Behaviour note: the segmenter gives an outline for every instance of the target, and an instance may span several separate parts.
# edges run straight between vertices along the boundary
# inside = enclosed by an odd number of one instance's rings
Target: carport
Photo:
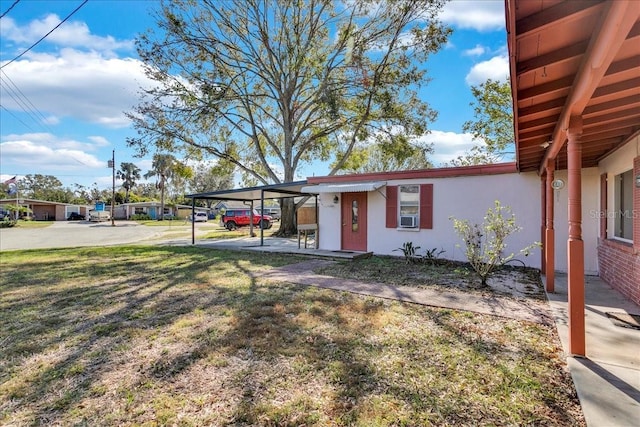
[[[234,201],[248,202],[252,213],[254,209],[254,202],[259,200],[263,210],[265,200],[273,199],[303,197],[315,197],[316,217],[318,219],[317,204],[317,195],[303,192],[302,188],[307,185],[307,180],[299,181],[236,189],[192,194],[184,196],[192,199],[192,215],[195,213],[196,201],[201,200]],[[264,230],[260,227],[260,246],[264,246]],[[192,244],[195,244],[195,224],[192,220]],[[253,220],[250,226],[250,234],[253,234]]]

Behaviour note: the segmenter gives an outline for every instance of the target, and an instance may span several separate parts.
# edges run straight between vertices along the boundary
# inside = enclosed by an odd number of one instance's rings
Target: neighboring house
[[[114,219],[129,219],[135,215],[147,215],[152,219],[159,219],[161,216],[161,203],[157,201],[152,201],[148,202],[137,202],[125,203],[115,206],[114,211]],[[186,219],[191,213],[193,207],[186,205],[169,206],[165,204],[164,209],[164,215],[165,217],[169,216],[182,219]],[[207,208],[196,207],[196,212],[207,212]]]
[[[238,201],[222,200],[213,205],[212,208],[213,213],[216,215],[223,212],[228,209],[240,209],[247,208],[249,204],[246,204],[242,201]]]
[[[73,213],[77,213],[86,216],[88,212],[93,207],[85,205],[80,205],[31,199],[19,198],[10,198],[6,199],[0,199],[0,207],[6,212],[6,205],[17,205],[28,208],[30,212],[21,214],[22,217],[30,217],[35,220],[55,220],[59,221],[66,220]]]

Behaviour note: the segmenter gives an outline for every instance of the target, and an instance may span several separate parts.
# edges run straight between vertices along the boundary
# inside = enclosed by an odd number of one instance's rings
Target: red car
[[[228,209],[222,216],[223,225],[229,230],[233,230],[238,227],[250,225],[251,222],[250,217],[251,209]],[[253,226],[260,227],[263,229],[268,229],[272,227],[272,217],[268,215],[260,215],[255,209],[253,212]]]

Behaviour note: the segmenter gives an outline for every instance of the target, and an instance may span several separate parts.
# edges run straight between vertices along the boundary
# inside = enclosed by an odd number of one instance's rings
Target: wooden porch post
[[[546,273],[546,210],[546,181],[545,176],[541,176],[541,192],[540,190],[541,198],[541,241],[542,245],[541,266],[541,272],[544,276]]]
[[[581,227],[582,217],[581,184],[582,150],[581,144],[582,120],[581,116],[571,116],[567,133],[568,142],[567,149],[568,171],[568,221],[569,225],[568,252],[568,303],[569,325],[569,350],[572,355],[585,356],[585,302],[584,279],[584,245]]]
[[[546,292],[554,292],[555,270],[555,251],[554,228],[554,191],[552,185],[554,178],[554,161],[549,158],[546,168],[546,184],[545,188],[546,200],[546,216],[545,245],[546,282]]]

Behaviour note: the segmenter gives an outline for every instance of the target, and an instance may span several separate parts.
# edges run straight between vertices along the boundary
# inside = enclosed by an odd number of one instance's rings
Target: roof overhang
[[[367,192],[374,191],[386,185],[386,181],[379,181],[375,182],[358,182],[346,183],[328,184],[324,184],[302,187],[302,192],[317,194],[324,193],[335,193],[358,192]]]
[[[566,169],[566,133],[571,117],[580,117],[583,122],[581,140],[583,167],[594,167],[604,157],[623,145],[640,131],[640,2],[636,0],[505,0],[505,6],[512,91],[518,170],[523,171],[538,171],[541,175],[551,160],[557,169]]]
[[[307,180],[303,181],[299,181],[287,183],[275,184],[246,188],[216,191],[212,192],[191,194],[184,196],[189,198],[196,199],[244,201],[254,201],[263,199],[284,198],[313,195],[303,192],[302,188],[307,185]]]

